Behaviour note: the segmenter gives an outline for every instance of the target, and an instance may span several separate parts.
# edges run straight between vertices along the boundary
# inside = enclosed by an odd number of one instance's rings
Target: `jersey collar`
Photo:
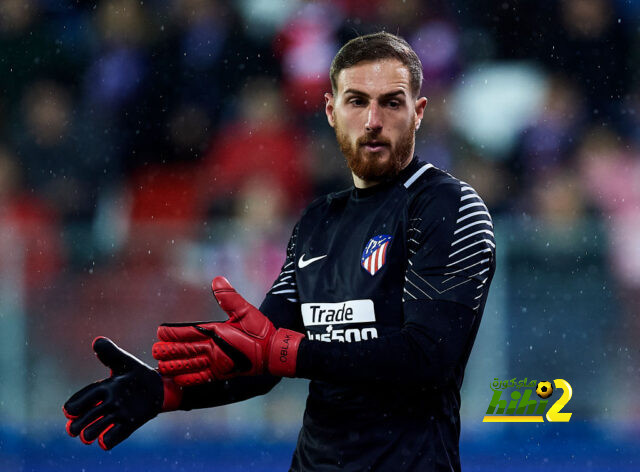
[[[399,174],[371,187],[361,188],[353,187],[352,196],[357,200],[362,200],[377,194],[382,191],[392,186],[398,182],[404,182],[420,168],[422,164],[417,156],[414,155],[411,161]]]

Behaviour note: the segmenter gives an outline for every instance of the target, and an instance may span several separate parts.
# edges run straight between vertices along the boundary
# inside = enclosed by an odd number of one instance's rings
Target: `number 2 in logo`
[[[550,408],[546,414],[547,421],[552,422],[568,422],[573,414],[566,412],[561,414],[560,411],[570,400],[572,396],[572,389],[569,383],[563,379],[555,379],[554,384],[556,389],[560,388],[564,391],[562,395]]]

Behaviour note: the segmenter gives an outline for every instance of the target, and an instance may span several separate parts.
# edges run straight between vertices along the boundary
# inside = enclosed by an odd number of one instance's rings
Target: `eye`
[[[391,101],[387,102],[387,106],[393,109],[396,109],[400,107],[401,106],[401,102],[398,100],[389,100]]]
[[[350,104],[356,106],[360,106],[364,105],[364,101],[362,98],[358,97],[354,97],[348,100],[349,105]]]

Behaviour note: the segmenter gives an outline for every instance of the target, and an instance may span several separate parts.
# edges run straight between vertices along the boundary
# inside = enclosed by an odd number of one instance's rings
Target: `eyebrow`
[[[381,95],[381,98],[386,99],[394,97],[398,95],[403,95],[407,96],[404,90],[397,90],[399,91],[389,92]],[[352,88],[348,89],[343,92],[345,95],[350,93],[356,95],[358,95],[370,98],[370,97],[367,93],[360,91],[356,89],[350,89]]]

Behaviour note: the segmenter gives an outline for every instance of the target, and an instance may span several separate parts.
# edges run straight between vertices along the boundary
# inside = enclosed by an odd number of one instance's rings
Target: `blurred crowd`
[[[158,290],[158,310],[178,311],[213,274],[210,266],[236,280],[256,303],[278,271],[292,222],[314,197],[350,186],[350,176],[324,115],[323,93],[330,90],[328,68],[340,45],[355,36],[385,29],[406,38],[421,58],[424,69],[423,93],[430,101],[417,140],[416,154],[474,185],[497,217],[534,218],[552,232],[569,233],[586,217],[598,218],[607,229],[609,258],[624,300],[637,307],[640,294],[640,5],[632,0],[493,1],[355,0],[143,0],[1,0],[0,9],[0,271],[19,263],[28,294],[55,290],[56,300],[72,300],[76,310],[108,324],[109,314],[127,312],[130,317],[151,311],[147,297],[135,308],[141,290]],[[61,284],[70,273],[82,273],[83,283]],[[63,318],[68,307],[63,303],[54,313]]]

